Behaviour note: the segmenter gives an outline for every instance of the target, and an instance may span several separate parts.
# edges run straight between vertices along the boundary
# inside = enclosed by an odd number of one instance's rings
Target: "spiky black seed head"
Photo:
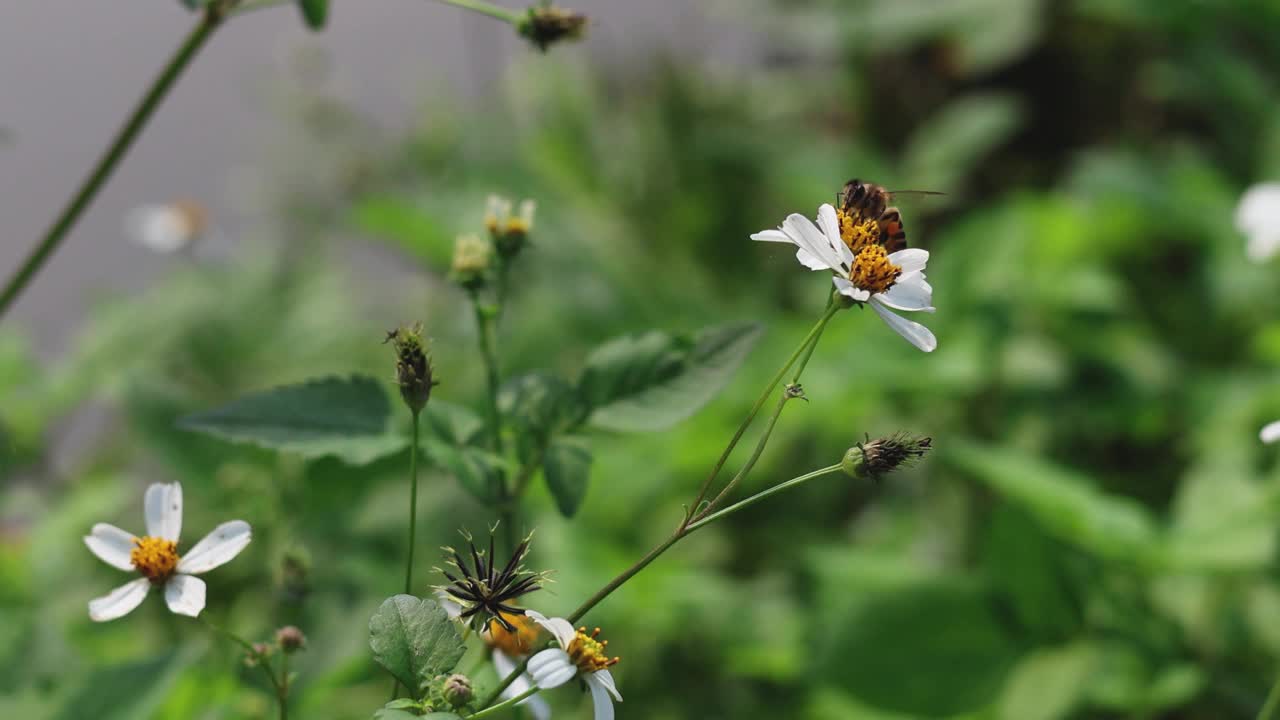
[[[516,632],[516,627],[502,615],[523,615],[525,611],[515,604],[520,596],[539,590],[546,581],[546,573],[529,571],[523,564],[530,548],[531,536],[525,537],[506,562],[500,564],[495,556],[493,532],[491,529],[487,550],[477,548],[471,535],[463,533],[467,543],[465,555],[454,548],[444,548],[446,555],[446,567],[438,570],[450,583],[437,588],[460,606],[459,618],[477,632],[487,629],[492,622],[509,632]]]
[[[856,444],[845,453],[841,463],[841,469],[849,476],[856,479],[869,479],[878,480],[880,476],[917,461],[932,448],[932,438],[901,432],[889,436]]]
[[[548,4],[530,7],[527,14],[517,24],[517,31],[539,49],[545,52],[551,45],[562,41],[580,39],[585,32],[587,17],[583,14]]]
[[[433,376],[433,371],[420,323],[412,326],[398,328],[388,332],[384,343],[391,342],[395,350],[397,382],[403,400],[413,413],[417,415],[428,402],[432,388],[437,382]]]

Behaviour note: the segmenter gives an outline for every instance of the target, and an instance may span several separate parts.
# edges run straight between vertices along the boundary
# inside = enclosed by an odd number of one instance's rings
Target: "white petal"
[[[451,596],[445,590],[436,590],[435,595],[437,602],[446,612],[451,619],[458,620],[462,612],[462,606]]]
[[[1260,432],[1260,439],[1265,443],[1273,443],[1280,439],[1280,421],[1275,421],[1263,427]]]
[[[915,311],[934,312],[935,308],[931,304],[931,296],[932,288],[924,279],[923,275],[917,271],[900,276],[897,281],[887,292],[876,295],[876,299],[888,307],[908,311]]]
[[[853,253],[844,242],[841,235],[838,218],[835,209],[829,204],[822,204],[819,209],[818,217],[820,229],[835,249],[843,264],[848,265],[853,261]]]
[[[500,650],[494,649],[492,659],[498,679],[504,679],[516,669],[517,665],[515,661]],[[502,692],[500,696],[504,700],[523,694],[533,687],[532,678],[526,673],[522,673],[506,688]],[[547,720],[550,716],[550,708],[544,699],[534,695],[516,704],[527,706],[537,720]]]
[[[1260,183],[1251,187],[1242,196],[1236,211],[1236,225],[1242,232],[1249,233],[1271,229],[1280,229],[1280,183]]]
[[[1280,231],[1273,230],[1269,232],[1256,232],[1249,235],[1247,240],[1246,253],[1250,260],[1256,262],[1264,262],[1280,251]]]
[[[870,296],[870,292],[859,289],[851,282],[846,278],[835,276],[832,282],[840,293],[856,301],[865,302]]]
[[[567,620],[560,618],[548,618],[535,610],[526,610],[526,615],[540,625],[548,630],[556,639],[563,649],[567,649],[576,635],[575,629]]]
[[[165,583],[165,597],[167,605],[173,613],[192,617],[197,617],[205,606],[206,594],[206,585],[204,581],[193,576],[180,574],[172,577]]]
[[[889,326],[919,349],[925,352],[931,352],[936,349],[937,343],[935,336],[923,325],[901,317],[883,307],[877,302],[871,302],[871,306]]]
[[[574,677],[577,672],[577,667],[571,661],[567,653],[563,650],[553,648],[539,652],[530,659],[527,667],[533,681],[540,689],[551,689],[564,684]]]
[[[593,673],[586,676],[586,683],[591,693],[593,704],[593,720],[614,720],[614,714],[613,701],[608,691],[595,677],[598,673]]]
[[[777,229],[769,229],[751,235],[750,239],[757,241],[780,242],[795,244],[795,241],[785,233]]]
[[[146,578],[140,578],[116,588],[107,595],[91,600],[88,605],[89,613],[91,619],[98,622],[103,622],[116,619],[127,614],[137,607],[145,598],[150,588],[150,581]]]
[[[791,214],[784,222],[783,229],[798,245],[820,260],[830,269],[840,269],[840,259],[831,243],[826,237],[808,218],[798,214]]]
[[[147,532],[149,536],[162,538],[177,542],[181,531],[183,505],[181,485],[177,483],[170,484],[153,484],[147,489],[144,500]]]
[[[901,267],[903,274],[924,270],[926,266],[929,256],[929,252],[919,248],[908,248],[889,254],[887,258],[890,262]]]
[[[134,242],[153,251],[161,253],[172,253],[182,249],[194,238],[189,220],[179,207],[171,205],[149,205],[135,208],[125,218],[126,233]]]
[[[98,523],[93,526],[91,534],[83,538],[84,542],[94,555],[108,564],[119,569],[129,571],[134,569],[131,559],[134,536],[127,532],[112,525],[104,523]]]
[[[177,567],[178,572],[197,574],[206,572],[224,564],[238,555],[251,540],[251,528],[247,522],[240,520],[233,520],[221,524],[197,543],[187,554],[181,557]]]
[[[614,698],[618,703],[623,701],[622,697],[616,688],[614,680],[609,670],[603,669],[592,674],[588,679],[593,679],[601,684]]]
[[[830,270],[829,266],[807,250],[802,247],[796,251],[796,259],[803,265],[811,270]]]

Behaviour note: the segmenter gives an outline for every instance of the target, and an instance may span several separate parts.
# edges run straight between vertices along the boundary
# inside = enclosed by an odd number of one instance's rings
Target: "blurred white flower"
[[[1280,251],[1280,183],[1271,182],[1255,185],[1249,188],[1241,198],[1236,211],[1235,219],[1238,230],[1247,236],[1246,252],[1249,258],[1255,262],[1265,261]]]
[[[125,222],[127,234],[133,242],[158,253],[169,254],[181,251],[189,247],[205,233],[207,225],[207,214],[202,206],[190,201],[181,201],[168,204],[143,205],[133,209],[127,216]]]
[[[818,226],[801,214],[790,214],[778,229],[762,231],[751,236],[752,240],[790,243],[798,247],[796,259],[811,270],[828,270],[834,272],[833,283],[839,292],[854,301],[869,304],[889,326],[922,351],[931,352],[937,347],[936,337],[925,326],[900,316],[893,310],[927,312],[933,313],[932,290],[923,273],[930,253],[919,248],[908,248],[889,254],[879,243],[860,243],[856,254],[842,238],[836,209],[828,203],[819,207]]]
[[[89,602],[89,616],[95,621],[109,621],[126,615],[140,604],[153,586],[163,587],[168,608],[175,613],[196,618],[205,606],[206,588],[204,581],[194,576],[221,566],[239,554],[251,539],[251,528],[245,521],[235,520],[221,524],[197,543],[185,556],[178,556],[177,545],[182,523],[182,491],[179,483],[150,485],[144,499],[147,535],[139,538],[110,524],[98,523],[84,539],[86,546],[100,559],[118,569],[135,572],[143,576]]]
[[[497,677],[501,680],[511,674],[532,649],[540,633],[538,626],[527,616],[504,613],[503,617],[516,631],[511,633],[494,621],[480,635],[492,652],[491,657]],[[551,708],[544,699],[535,695],[517,703],[528,708],[535,720],[550,720]],[[525,693],[533,686],[529,673],[523,673],[499,694],[501,699],[506,700]],[[443,590],[436,590],[437,601],[453,620],[462,621],[463,606]]]
[[[600,630],[587,634],[585,628],[575,630],[567,620],[560,618],[550,618],[529,609],[526,614],[553,635],[560,647],[543,650],[529,659],[528,670],[536,686],[542,689],[550,689],[561,686],[577,675],[581,675],[592,695],[595,720],[614,720],[613,701],[623,702],[608,668],[620,661],[606,656],[608,642],[597,640]]]
[[[1269,423],[1260,430],[1260,438],[1263,443],[1273,443],[1280,440],[1280,420]]]

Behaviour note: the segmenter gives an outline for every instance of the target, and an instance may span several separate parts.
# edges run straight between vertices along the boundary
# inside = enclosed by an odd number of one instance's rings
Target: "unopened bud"
[[[280,628],[276,632],[276,642],[283,652],[290,654],[304,648],[306,644],[306,636],[298,627],[290,625]]]
[[[931,449],[931,438],[904,433],[897,433],[890,436],[857,444],[846,452],[841,463],[841,468],[844,473],[853,478],[878,480],[880,476],[896,469],[913,463]]]
[[[428,401],[432,387],[437,384],[433,377],[433,371],[422,334],[421,324],[416,324],[410,328],[403,327],[388,333],[387,340],[393,342],[396,354],[397,381],[402,398],[411,411],[416,414],[421,411]]]
[[[549,4],[529,8],[527,15],[519,20],[516,27],[519,34],[525,37],[539,49],[545,52],[551,45],[561,41],[578,39],[584,34],[587,20],[584,14],[560,8]]]
[[[456,238],[454,248],[451,269],[453,279],[467,289],[478,289],[484,285],[492,260],[492,243],[476,235],[463,235]]]
[[[471,701],[474,695],[471,681],[465,675],[454,673],[447,678],[442,688],[442,696],[455,708],[462,707]]]
[[[250,668],[255,667],[259,664],[262,658],[269,657],[272,653],[273,649],[268,643],[257,642],[252,644],[252,652],[246,654],[244,661],[245,666]]]

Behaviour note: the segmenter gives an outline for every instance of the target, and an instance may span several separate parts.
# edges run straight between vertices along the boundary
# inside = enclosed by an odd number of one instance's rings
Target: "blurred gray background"
[[[239,17],[221,29],[158,111],[117,172],[5,320],[26,326],[45,356],[59,351],[85,309],[100,292],[138,287],[177,259],[153,255],[125,241],[122,218],[135,205],[192,198],[209,206],[223,242],[236,242],[236,228],[252,225],[242,190],[254,177],[255,160],[283,130],[273,94],[289,81],[299,53],[322,53],[332,69],[332,93],[353,103],[391,130],[418,119],[414,111],[440,92],[451,101],[480,98],[491,91],[510,62],[538,62],[542,57],[522,43],[505,24],[429,0],[334,0],[328,29],[320,35],[308,33],[291,5]],[[0,29],[0,208],[5,230],[0,243],[0,273],[7,279],[69,197],[152,78],[197,18],[174,0],[40,0],[11,7]],[[593,62],[624,63],[636,53],[673,52],[690,62],[725,64],[730,73],[747,43],[719,18],[714,48],[705,43],[711,21],[706,6],[672,0],[583,0],[565,4],[593,18],[588,38],[581,48],[560,51],[588,53]]]

